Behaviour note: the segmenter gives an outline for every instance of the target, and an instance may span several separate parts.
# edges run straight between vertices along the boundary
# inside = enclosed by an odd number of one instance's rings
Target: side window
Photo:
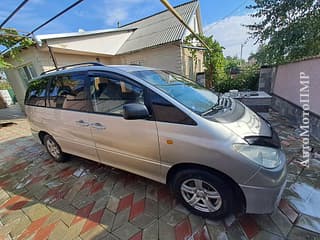
[[[82,111],[86,112],[89,108],[88,100],[85,81],[86,79],[86,75],[79,75],[81,74],[75,75],[67,74],[65,75],[59,75],[52,80],[49,89],[48,98],[48,102],[47,106],[50,107],[64,109]]]
[[[25,104],[28,105],[38,106],[45,107],[46,105],[46,91],[48,83],[48,79],[44,79],[46,78],[42,79],[36,80],[30,83],[28,89],[26,93],[25,100]]]
[[[93,110],[94,112],[118,115],[123,115],[123,105],[130,103],[144,103],[143,89],[137,85],[131,82],[124,77],[114,74],[109,74],[96,74],[92,76],[91,81],[90,90],[92,102]]]
[[[159,95],[151,91],[149,91],[149,96],[152,110],[155,120],[160,122],[164,122],[180,124],[189,125],[197,125],[196,122],[187,115],[182,111],[176,107],[171,103]]]

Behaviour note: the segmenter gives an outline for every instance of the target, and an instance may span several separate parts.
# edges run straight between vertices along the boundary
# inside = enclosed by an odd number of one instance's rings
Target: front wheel
[[[214,175],[209,172],[201,170],[184,170],[177,173],[172,183],[172,187],[177,197],[189,210],[195,214],[208,218],[216,219],[227,215],[232,209],[232,202],[233,198],[232,189],[229,185],[224,179],[219,176]]]
[[[44,144],[49,154],[58,162],[62,162],[66,160],[65,154],[62,152],[60,147],[56,141],[49,135],[45,135],[43,141]]]

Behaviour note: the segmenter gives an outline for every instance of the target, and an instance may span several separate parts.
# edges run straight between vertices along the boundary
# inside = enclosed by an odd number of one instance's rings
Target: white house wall
[[[23,50],[17,59],[13,60],[9,60],[9,62],[17,68],[19,68],[25,65],[27,65],[32,64],[38,76],[42,71],[43,71],[41,65],[42,65],[38,50],[34,47],[31,47],[31,48]],[[17,70],[15,69],[6,69],[5,72],[10,83],[16,95],[16,96],[18,103],[22,105],[24,101],[24,99],[26,88],[26,84],[21,78]]]
[[[72,37],[63,38],[55,39],[48,39],[47,42],[48,46],[55,48],[65,49],[70,50],[86,52],[109,55],[115,55],[119,49],[132,33],[133,32],[127,32],[105,33],[92,35]]]

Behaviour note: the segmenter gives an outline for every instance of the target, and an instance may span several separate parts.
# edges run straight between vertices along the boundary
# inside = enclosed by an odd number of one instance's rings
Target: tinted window
[[[150,97],[151,106],[154,117],[156,121],[173,123],[189,125],[197,125],[196,122],[183,112],[168,101],[162,97],[155,93],[150,91],[149,93]]]
[[[90,90],[93,108],[94,112],[121,115],[123,114],[123,105],[129,103],[144,103],[143,89],[122,76],[109,73],[111,74],[97,74],[92,76]]]
[[[40,106],[45,107],[46,103],[46,90],[48,82],[48,79],[40,79],[30,83],[28,89],[26,93],[25,102],[26,105]]]
[[[218,96],[212,92],[206,89],[194,82],[184,77],[170,72],[157,70],[145,70],[141,71],[134,71],[130,73],[140,78],[156,87],[188,108],[197,114],[201,114],[209,110],[218,103]]]
[[[60,75],[53,79],[52,80],[49,89],[47,106],[50,107],[56,108],[73,110],[82,111],[88,111],[89,106],[88,101],[85,81],[87,77],[84,75]]]

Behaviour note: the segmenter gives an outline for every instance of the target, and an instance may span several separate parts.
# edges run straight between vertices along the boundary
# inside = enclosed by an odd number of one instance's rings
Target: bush
[[[0,82],[0,90],[7,90],[11,89],[11,85],[7,82]]]
[[[220,80],[216,82],[215,87],[215,91],[223,93],[227,92],[230,90],[235,89],[241,91],[257,91],[258,89],[259,75],[259,70],[257,66],[247,66],[243,68],[242,67],[240,74],[239,74],[233,78],[232,79],[230,75],[225,79]]]

